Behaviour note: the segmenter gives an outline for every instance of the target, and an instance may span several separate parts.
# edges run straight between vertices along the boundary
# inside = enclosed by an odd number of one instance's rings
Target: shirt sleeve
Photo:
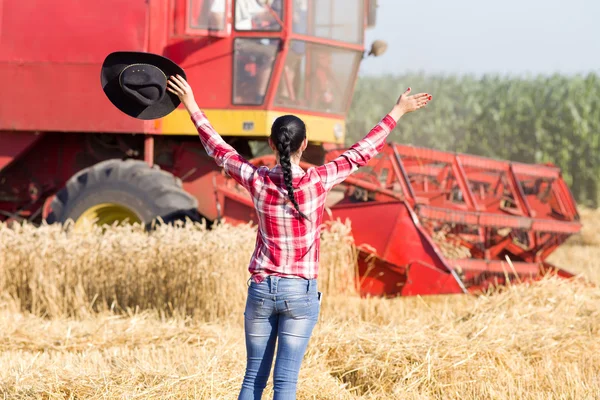
[[[346,151],[335,159],[323,165],[316,168],[318,174],[325,189],[328,191],[334,186],[342,182],[351,174],[361,167],[367,164],[377,153],[383,149],[388,135],[396,127],[396,121],[388,114],[361,140],[356,143]]]
[[[218,166],[223,167],[226,172],[230,176],[237,182],[249,190],[257,176],[257,168],[241,156],[233,147],[226,143],[223,139],[214,129],[202,111],[198,111],[191,116],[192,121],[197,129],[202,143],[209,156],[214,158]]]

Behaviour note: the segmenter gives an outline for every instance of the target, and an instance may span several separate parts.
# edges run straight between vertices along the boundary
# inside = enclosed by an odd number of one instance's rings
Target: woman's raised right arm
[[[411,90],[409,87],[400,97],[391,111],[362,139],[356,143],[335,159],[323,165],[315,168],[323,184],[324,188],[328,191],[334,186],[342,182],[351,174],[361,167],[367,164],[384,146],[388,135],[394,128],[399,120],[403,115],[414,111],[424,107],[433,97],[426,93],[421,93],[411,96],[409,95]]]

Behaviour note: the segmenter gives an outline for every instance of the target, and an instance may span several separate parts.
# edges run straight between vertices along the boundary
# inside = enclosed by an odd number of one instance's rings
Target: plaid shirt
[[[208,154],[236,181],[249,191],[259,218],[255,249],[250,261],[249,270],[255,282],[260,282],[268,275],[312,279],[316,279],[318,275],[321,225],[327,194],[333,186],[342,182],[352,173],[365,164],[381,150],[389,133],[396,125],[396,121],[388,114],[363,138],[337,158],[321,166],[309,168],[306,172],[299,166],[292,163],[292,170],[294,193],[302,211],[310,220],[299,219],[293,205],[289,200],[280,164],[271,169],[265,166],[257,168],[242,157],[215,131],[202,111],[193,114],[191,118],[199,133],[201,141]]]

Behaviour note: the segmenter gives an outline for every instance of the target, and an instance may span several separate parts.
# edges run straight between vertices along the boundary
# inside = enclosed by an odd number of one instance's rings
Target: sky
[[[562,73],[568,75],[593,71],[600,72],[600,0],[378,0],[377,26],[367,31],[365,47],[369,48],[374,39],[382,39],[388,42],[387,52],[378,58],[370,57],[362,61],[360,75],[399,74],[410,72],[422,72],[428,74],[473,74],[528,75]]]

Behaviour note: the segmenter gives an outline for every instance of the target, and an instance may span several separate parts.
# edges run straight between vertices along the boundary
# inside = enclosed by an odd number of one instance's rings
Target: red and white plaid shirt
[[[280,164],[273,168],[254,166],[237,153],[214,129],[202,111],[193,114],[191,118],[199,133],[201,141],[207,152],[231,177],[249,191],[256,209],[259,223],[255,249],[250,262],[249,270],[256,282],[260,282],[268,275],[312,279],[316,279],[318,275],[321,225],[327,195],[332,187],[342,182],[360,167],[366,165],[384,146],[387,137],[396,125],[396,121],[388,114],[362,139],[334,160],[321,166],[313,167],[305,171],[299,166],[292,163],[292,171],[294,192],[301,210],[310,220],[299,219],[293,205],[289,200]]]

